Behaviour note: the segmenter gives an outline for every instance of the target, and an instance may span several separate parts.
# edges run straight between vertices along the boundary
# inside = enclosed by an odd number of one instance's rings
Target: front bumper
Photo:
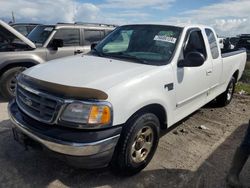
[[[14,101],[9,104],[8,109],[11,121],[13,122],[13,128],[17,130],[32,140],[40,144],[44,147],[52,151],[60,154],[67,155],[67,158],[78,158],[85,159],[87,167],[91,167],[91,160],[94,167],[99,166],[106,166],[110,161],[112,157],[114,150],[119,138],[121,130],[121,127],[112,128],[108,130],[88,131],[67,129],[54,126],[53,128],[49,129],[44,127],[40,129],[40,127],[45,126],[53,126],[51,125],[38,124],[41,123],[33,120],[25,118],[26,115],[18,108],[17,104]],[[85,142],[79,142],[79,140],[85,140]],[[74,142],[74,136],[77,139]],[[95,159],[95,161],[92,160]]]

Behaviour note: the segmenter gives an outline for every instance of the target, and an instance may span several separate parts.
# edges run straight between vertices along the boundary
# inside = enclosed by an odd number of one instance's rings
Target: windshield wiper
[[[112,57],[119,58],[124,58],[132,60],[143,64],[149,64],[148,61],[141,59],[135,56],[130,55],[123,52],[117,52],[119,53],[110,54],[111,58]],[[108,55],[109,55],[109,54],[105,54]]]

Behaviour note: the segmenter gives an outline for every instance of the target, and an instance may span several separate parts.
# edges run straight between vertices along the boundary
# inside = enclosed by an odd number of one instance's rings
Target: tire
[[[4,99],[9,100],[15,97],[16,81],[16,77],[18,74],[26,69],[26,67],[16,67],[9,69],[5,72],[2,75],[0,79],[0,89],[1,95],[2,95]]]
[[[130,176],[135,174],[139,172],[146,167],[151,160],[155,152],[158,145],[159,139],[159,132],[160,124],[159,120],[155,114],[149,113],[145,113],[136,116],[127,122],[123,130],[115,151],[111,164],[112,170],[117,174],[125,176]]]
[[[233,97],[233,95],[235,88],[236,81],[234,77],[232,77],[227,87],[226,91],[217,97],[216,100],[217,105],[223,107],[223,106],[227,106],[231,101]]]

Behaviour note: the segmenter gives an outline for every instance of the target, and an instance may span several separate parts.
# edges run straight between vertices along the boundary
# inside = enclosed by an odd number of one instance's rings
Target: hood
[[[10,35],[14,36],[13,35],[22,41],[30,47],[35,49],[36,47],[36,45],[30,40],[16,30],[3,21],[1,19],[0,21],[0,33],[1,31],[5,32],[2,34],[9,36],[7,35],[12,36]]]
[[[116,85],[129,80],[140,75],[157,67],[158,66],[147,65],[136,63],[106,58],[99,57],[88,55],[78,55],[55,60],[42,64],[36,66],[26,70],[24,73],[28,76],[40,80],[57,84],[74,87],[78,87],[91,88],[106,91]]]

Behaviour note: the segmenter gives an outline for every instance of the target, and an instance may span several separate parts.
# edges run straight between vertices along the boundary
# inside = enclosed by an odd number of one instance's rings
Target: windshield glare
[[[96,46],[95,51],[99,55],[116,58],[133,60],[140,63],[145,63],[154,65],[165,64],[170,60],[173,54],[179,37],[182,29],[178,27],[168,26],[146,25],[132,25],[130,26],[123,26],[118,28],[107,37],[100,43]]]
[[[37,45],[43,45],[47,39],[50,35],[54,28],[54,26],[48,26],[40,25],[42,26],[38,26],[33,30],[32,31],[27,37],[29,39]]]

